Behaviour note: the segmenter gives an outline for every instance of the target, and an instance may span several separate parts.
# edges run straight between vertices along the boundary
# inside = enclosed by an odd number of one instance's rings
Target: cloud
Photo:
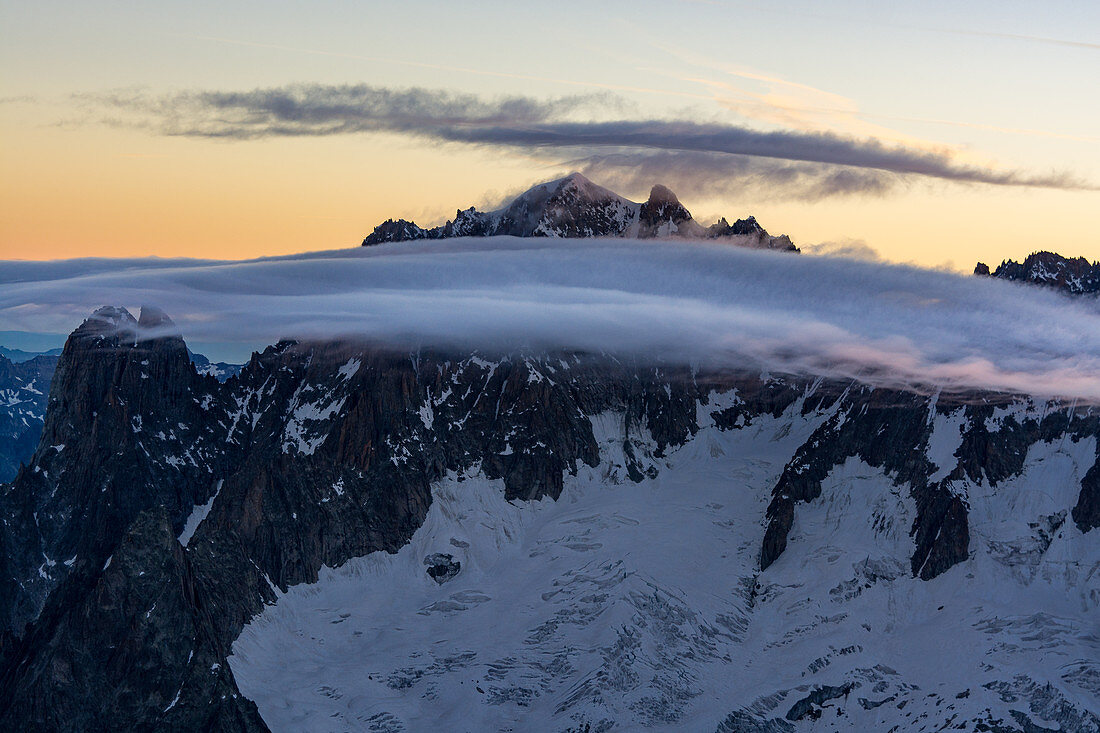
[[[124,122],[144,125],[170,135],[247,139],[277,136],[320,136],[382,131],[434,135],[437,131],[459,126],[529,125],[567,114],[583,107],[593,108],[603,105],[618,106],[618,99],[609,94],[585,94],[542,100],[519,96],[485,100],[475,95],[415,88],[402,90],[364,85],[337,85],[306,84],[239,92],[201,91],[182,92],[157,97],[138,89],[91,95],[76,95],[79,101],[140,115]]]
[[[395,344],[493,349],[570,348],[783,372],[857,379],[873,384],[953,389],[999,389],[1100,401],[1100,309],[1091,299],[1072,300],[1053,291],[996,280],[875,262],[763,252],[710,243],[610,240],[558,240],[498,238],[399,243],[368,248],[239,262],[146,259],[0,263],[0,330],[68,331],[101,304],[156,305],[168,311],[187,339],[256,348],[282,337],[317,338],[357,336]]]
[[[883,171],[842,166],[785,161],[719,153],[680,152],[661,151],[600,154],[569,161],[569,166],[615,190],[644,194],[657,180],[686,197],[762,195],[772,199],[792,199],[813,201],[836,196],[855,195],[881,196],[893,190],[901,181],[901,176]]]
[[[844,239],[843,240],[802,245],[801,249],[803,253],[820,256],[840,257],[871,262],[879,262],[883,261],[881,254],[862,239]]]
[[[384,132],[410,135],[435,141],[531,151],[562,150],[576,157],[631,155],[643,163],[655,153],[694,154],[698,156],[740,156],[850,169],[832,172],[837,181],[820,189],[844,191],[859,185],[844,178],[874,182],[874,176],[860,176],[851,169],[902,176],[917,176],[966,183],[1093,190],[1094,186],[1067,173],[1035,174],[1017,170],[1000,170],[956,161],[949,150],[935,151],[824,132],[782,130],[764,131],[727,123],[669,119],[592,119],[596,114],[625,109],[624,101],[610,94],[588,94],[541,100],[521,96],[487,99],[473,95],[415,88],[398,90],[366,85],[303,84],[241,92],[197,91],[155,96],[139,90],[80,97],[86,103],[122,116],[109,118],[112,123],[146,127],[168,135],[244,140],[277,136],[322,136]],[[737,162],[725,162],[731,170],[737,170]]]
[[[939,29],[944,32],[962,35],[1023,41],[1091,50],[1100,50],[1100,43],[1079,41],[1075,40],[1020,34],[1004,33],[958,29]]]

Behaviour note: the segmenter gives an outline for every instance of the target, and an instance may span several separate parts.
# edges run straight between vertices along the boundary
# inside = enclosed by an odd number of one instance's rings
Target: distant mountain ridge
[[[5,358],[16,364],[25,362],[40,356],[46,356],[57,357],[63,352],[60,347],[44,351],[27,351],[16,348],[11,348],[0,346],[0,356]]]
[[[1039,251],[1031,254],[1021,263],[1011,260],[1005,260],[993,271],[984,263],[978,262],[973,274],[1052,287],[1074,295],[1100,293],[1100,262],[1091,262],[1083,257],[1071,258],[1047,251]]]
[[[221,382],[227,381],[227,379],[240,373],[244,366],[243,364],[231,364],[224,362],[212,362],[204,355],[188,350],[188,354],[191,361],[195,366],[198,373],[213,376]]]
[[[423,228],[405,219],[390,219],[377,226],[362,242],[363,246],[399,241],[504,235],[523,237],[624,237],[645,239],[666,237],[721,240],[746,247],[798,252],[797,248],[786,235],[772,236],[751,216],[729,224],[725,217],[706,228],[699,224],[671,190],[662,185],[655,185],[645,203],[634,202],[594,183],[577,172],[566,177],[534,186],[497,211],[481,212],[473,207],[457,211],[454,219],[434,228]]]

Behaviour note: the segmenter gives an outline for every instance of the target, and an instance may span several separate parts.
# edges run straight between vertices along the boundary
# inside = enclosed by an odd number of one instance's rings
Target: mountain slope
[[[0,724],[10,728],[292,730],[453,728],[781,730],[940,728],[1097,730],[1100,667],[1094,620],[1100,600],[1098,417],[1091,409],[1001,394],[927,395],[838,382],[628,361],[598,354],[418,352],[350,343],[279,343],[223,383],[195,371],[179,338],[142,339],[165,315],[105,308],[70,337],[58,368],[43,441],[28,467],[0,495],[0,615],[5,631],[0,668]]]
[[[386,220],[362,241],[364,246],[387,242],[472,236],[510,235],[520,237],[620,237],[643,238],[672,237],[722,239],[742,246],[793,251],[798,251],[787,236],[770,236],[752,217],[729,224],[723,219],[708,228],[699,225],[668,188],[655,185],[645,203],[635,203],[593,183],[578,172],[567,177],[535,186],[500,210],[482,213],[473,208],[458,211],[454,219],[438,227],[426,229],[406,220]]]

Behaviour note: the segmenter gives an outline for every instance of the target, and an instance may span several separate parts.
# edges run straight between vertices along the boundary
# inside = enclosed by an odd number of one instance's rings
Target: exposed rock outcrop
[[[233,731],[266,731],[253,703],[240,695],[224,658],[229,650],[210,634],[214,626],[183,549],[178,543],[163,505],[139,513],[100,569],[81,568],[51,596],[37,623],[10,655],[10,662],[0,678],[4,691],[0,717],[13,730],[139,730],[146,729]]]

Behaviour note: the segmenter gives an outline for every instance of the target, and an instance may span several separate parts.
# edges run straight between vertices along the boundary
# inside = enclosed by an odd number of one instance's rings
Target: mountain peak
[[[970,394],[864,385],[840,378],[758,373],[757,365],[672,358],[655,362],[555,350],[490,357],[474,352],[316,342],[295,347],[284,342],[256,355],[239,378],[220,383],[139,346],[65,359],[51,388],[44,439],[0,497],[0,730],[294,730],[304,721],[369,721],[448,730],[459,708],[473,729],[498,728],[502,710],[526,730],[594,720],[633,730],[664,723],[720,730],[808,730],[826,714],[842,729],[911,728],[912,719],[973,730],[1097,730],[1093,704],[1097,596],[1091,578],[1100,514],[1094,409],[983,390]],[[728,663],[752,655],[752,670]]]
[[[979,262],[976,266],[974,274],[1056,288],[1071,294],[1100,293],[1100,262],[1092,263],[1084,257],[1071,258],[1047,251],[1032,252],[1022,263],[1010,259],[1005,260],[991,272],[987,264]]]
[[[695,221],[690,213],[679,201],[675,194],[665,186],[658,184],[652,187],[648,200],[639,209],[639,235],[647,237],[665,237],[675,235],[683,237],[702,238],[706,236],[705,230]]]
[[[655,184],[652,188],[647,203],[653,204],[662,203],[667,203],[679,205],[680,203],[676,194],[667,187],[661,184]]]
[[[95,310],[70,336],[69,341],[85,342],[98,344],[106,340],[112,343],[121,342],[132,343],[134,334],[137,327],[137,321],[126,308],[114,306],[104,306]]]
[[[567,196],[583,201],[596,201],[619,200],[628,203],[625,199],[612,191],[597,184],[578,172],[573,172],[565,177],[535,186],[519,196],[516,201],[539,197],[544,191],[549,191],[551,198]]]
[[[579,187],[593,186],[594,185],[592,181],[579,172],[575,171],[562,178],[554,182],[559,187],[563,185],[570,184]]]
[[[798,251],[788,238],[769,235],[753,218],[738,220],[732,227],[724,221],[707,228],[702,227],[668,187],[657,183],[644,203],[637,203],[595,183],[579,172],[572,172],[567,176],[535,185],[498,210],[483,213],[473,208],[457,211],[454,219],[438,227],[425,229],[408,220],[386,220],[361,242],[365,246],[396,241],[508,235],[519,237],[561,237],[574,238],[605,237],[705,239],[717,239],[744,247]]]
[[[142,329],[165,328],[173,328],[175,324],[163,310],[157,307],[148,305],[143,305],[140,310],[137,325]]]
[[[129,311],[125,307],[111,306],[102,306],[94,311],[85,323],[98,328],[116,328],[137,325],[137,322]]]

